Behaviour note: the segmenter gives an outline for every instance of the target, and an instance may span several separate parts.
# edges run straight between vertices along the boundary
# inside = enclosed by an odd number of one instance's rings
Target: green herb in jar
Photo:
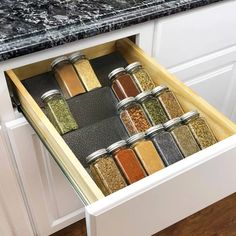
[[[46,114],[49,119],[54,126],[60,134],[64,134],[70,131],[78,129],[78,126],[72,114],[66,101],[63,96],[62,96],[58,90],[50,90],[42,95],[41,97],[44,103],[45,107]]]
[[[145,91],[136,96],[136,100],[141,104],[144,110],[152,124],[152,125],[156,125],[162,123],[164,123],[169,120],[168,119],[163,108],[162,107],[159,101],[156,97],[153,96],[151,91]]]

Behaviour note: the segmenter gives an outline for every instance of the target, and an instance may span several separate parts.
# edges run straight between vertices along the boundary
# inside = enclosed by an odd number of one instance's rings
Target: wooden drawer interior
[[[54,57],[50,59],[10,70],[5,72],[7,76],[12,82],[21,105],[21,109],[51,153],[86,205],[104,197],[102,193],[91,178],[84,167],[78,159],[71,149],[49,121],[40,107],[40,102],[35,100],[27,89],[26,81],[30,78],[50,73],[51,68],[50,65]],[[228,119],[182,83],[169,73],[153,59],[148,56],[136,45],[128,39],[123,39],[117,41],[111,42],[101,45],[83,50],[87,57],[91,60],[102,57],[108,56],[114,53],[121,55],[121,63],[131,63],[135,61],[140,61],[148,71],[156,84],[163,84],[168,86],[175,93],[181,104],[186,112],[196,108],[207,120],[218,140],[220,141],[236,133],[236,126]],[[98,63],[94,67],[107,67],[106,63]],[[101,82],[103,86],[108,86],[105,80]],[[106,87],[104,87],[101,93],[106,94]],[[96,90],[88,93],[95,94],[100,92]],[[71,98],[72,104],[74,98]],[[111,70],[108,66],[107,70]],[[113,117],[108,117],[112,119]]]

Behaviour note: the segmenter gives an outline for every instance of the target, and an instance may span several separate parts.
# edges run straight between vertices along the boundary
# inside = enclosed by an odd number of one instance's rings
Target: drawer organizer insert
[[[21,105],[21,109],[51,153],[54,158],[70,181],[79,195],[86,205],[104,197],[102,193],[91,178],[85,169],[86,168],[85,157],[94,151],[106,147],[115,142],[121,139],[127,138],[127,134],[122,125],[116,113],[116,107],[117,101],[110,88],[110,83],[107,76],[113,69],[138,61],[146,68],[154,81],[158,85],[163,84],[167,86],[174,92],[181,104],[185,112],[196,109],[206,118],[218,141],[220,141],[236,133],[236,126],[230,121],[200,97],[164,69],[152,59],[148,56],[137,46],[128,39],[123,39],[83,50],[85,54],[89,59],[92,66],[102,86],[102,87],[90,92],[70,98],[67,101],[74,116],[78,121],[80,128],[76,130],[61,136],[56,130],[44,114],[40,97],[44,92],[54,88],[59,89],[52,74],[50,65],[54,58],[6,71],[7,76],[12,82],[13,86]]]

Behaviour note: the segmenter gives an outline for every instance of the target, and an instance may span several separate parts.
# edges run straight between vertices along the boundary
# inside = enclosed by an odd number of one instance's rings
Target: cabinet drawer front
[[[199,96],[169,73],[161,66],[148,56],[137,46],[128,39],[124,39],[87,49],[83,52],[90,58],[106,55],[115,51],[121,54],[124,59],[129,63],[140,61],[157,84],[167,85],[177,96],[185,111],[197,109],[207,120],[219,141],[218,143],[154,174],[107,197],[103,195],[76,157],[52,125],[23,85],[21,81],[34,75],[46,72],[52,59],[8,71],[7,74],[15,86],[22,109],[27,118],[48,148],[63,171],[68,178],[79,195],[87,206],[87,218],[89,235],[126,235],[124,228],[130,231],[129,235],[149,235],[178,220],[185,217],[231,193],[235,190],[232,181],[235,176],[232,169],[236,162],[233,157],[236,152],[236,126]],[[126,222],[123,227],[117,223],[120,227],[114,226],[115,222]],[[145,224],[140,224],[142,219]]]
[[[235,1],[227,1],[225,2],[221,2],[217,4],[176,15],[167,18],[160,19],[156,24],[154,53],[154,57],[158,59],[158,61],[167,67],[170,68],[192,60],[229,47],[235,45],[236,41],[236,34],[234,30],[236,19],[235,11],[236,3]]]

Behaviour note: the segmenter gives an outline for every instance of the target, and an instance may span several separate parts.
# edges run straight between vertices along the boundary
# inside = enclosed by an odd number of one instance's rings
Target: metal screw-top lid
[[[157,133],[158,133],[164,130],[164,126],[161,124],[157,124],[159,125],[156,125],[152,127],[147,130],[146,130],[145,134],[147,137],[151,137]]]
[[[156,87],[152,90],[152,94],[155,95],[159,95],[165,91],[170,89],[168,87],[164,85],[161,85]]]
[[[170,120],[165,123],[164,122],[164,126],[166,130],[170,130],[174,127],[176,127],[180,125],[181,124],[181,120],[178,116],[177,118],[174,118]]]
[[[188,112],[183,115],[180,117],[182,122],[184,123],[188,123],[189,121],[198,117],[199,117],[199,112],[197,110],[193,110],[193,111]]]
[[[112,80],[114,76],[121,72],[125,72],[125,69],[122,67],[115,69],[108,74],[109,81],[110,80]]]
[[[141,64],[140,62],[136,62],[129,64],[125,69],[128,73],[132,72],[132,70],[142,65]]]
[[[62,62],[67,61],[69,60],[67,56],[63,56],[59,57],[52,61],[51,66],[52,69],[57,65]]]
[[[53,89],[54,90],[50,90],[44,93],[41,97],[42,101],[43,101],[48,97],[55,94],[61,94],[59,90]]]
[[[107,148],[107,151],[110,153],[119,148],[122,147],[126,146],[127,144],[125,140],[121,140],[119,141],[114,143]]]
[[[148,97],[152,96],[152,91],[145,91],[139,94],[135,97],[136,101],[141,102],[143,101]]]
[[[137,101],[135,99],[134,97],[129,97],[127,98],[126,98],[120,101],[117,105],[117,110],[120,110],[121,108],[126,106]]]
[[[89,165],[92,161],[93,162],[99,158],[100,157],[108,153],[106,149],[100,149],[92,153],[88,156],[86,157],[86,161]]]
[[[73,63],[77,61],[77,60],[86,58],[83,52],[81,51],[77,51],[79,52],[76,52],[72,54],[68,57],[72,64]]]
[[[146,138],[145,137],[145,133],[143,132],[136,134],[130,137],[126,140],[128,145],[131,145],[139,140]]]

